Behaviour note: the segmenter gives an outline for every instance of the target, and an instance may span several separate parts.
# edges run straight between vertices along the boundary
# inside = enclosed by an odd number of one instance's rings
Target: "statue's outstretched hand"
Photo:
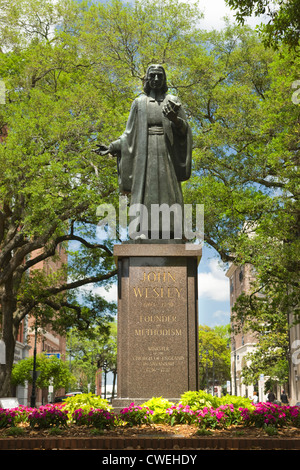
[[[92,150],[96,153],[102,156],[107,155],[109,152],[109,147],[105,146],[107,145],[100,144],[96,144],[96,147],[97,145],[98,149]]]

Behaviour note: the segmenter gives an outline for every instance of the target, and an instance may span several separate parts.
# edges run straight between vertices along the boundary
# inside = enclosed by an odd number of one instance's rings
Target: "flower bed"
[[[123,408],[120,412],[120,418],[123,422],[129,426],[135,426],[143,424],[150,424],[152,420],[151,417],[153,413],[153,410],[151,410],[146,406],[138,406],[132,403],[127,407]],[[119,422],[116,420],[116,424]]]
[[[262,427],[266,425],[270,425],[276,427],[282,427],[289,426],[300,427],[300,411],[299,407],[295,407],[286,405],[279,405],[271,403],[259,403],[255,405],[254,409],[250,410],[246,408],[240,408],[241,415],[244,422],[246,424],[249,426]]]
[[[81,396],[81,405],[74,410],[74,402],[68,398],[65,403],[42,406],[35,409],[22,406],[12,409],[0,409],[0,428],[19,426],[29,426],[36,429],[63,428],[72,425],[95,428],[101,430],[154,424],[161,423],[172,426],[179,425],[191,425],[196,426],[200,429],[224,429],[239,425],[258,428],[268,427],[277,428],[289,427],[300,428],[300,408],[291,406],[265,403],[252,404],[250,400],[241,402],[234,397],[232,403],[224,403],[224,396],[219,403],[212,397],[214,406],[206,398],[202,403],[199,399],[195,400],[194,394],[189,404],[184,400],[176,404],[161,398],[153,398],[141,406],[132,403],[117,414],[106,401],[87,393],[85,397]]]
[[[31,427],[37,427],[41,429],[53,427],[63,427],[67,426],[68,416],[68,412],[64,408],[56,406],[50,405],[45,405],[47,406],[42,406],[33,410],[28,416],[28,420]]]
[[[92,409],[86,413],[83,409],[78,409],[71,415],[76,425],[81,426],[91,426],[97,429],[105,429],[114,427],[115,419],[116,419],[114,413],[111,412],[104,409]]]

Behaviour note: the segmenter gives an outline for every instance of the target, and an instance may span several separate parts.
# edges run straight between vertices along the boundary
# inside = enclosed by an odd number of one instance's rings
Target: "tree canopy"
[[[75,376],[70,373],[68,364],[55,356],[49,357],[49,358],[44,354],[39,354],[36,358],[36,369],[39,373],[36,380],[36,384],[38,388],[44,388],[52,385],[54,391],[62,388],[66,388],[75,383]],[[32,384],[33,356],[20,361],[14,365],[12,373],[12,383],[15,385],[24,385],[26,381]]]
[[[201,325],[199,328],[199,379],[200,389],[208,389],[214,386],[224,386],[227,380],[230,380],[230,348],[228,347],[230,336],[229,325],[211,328],[207,326]]]
[[[277,48],[282,44],[288,45],[291,49],[299,51],[299,42],[300,20],[299,4],[298,0],[281,1],[277,0],[227,0],[226,3],[237,11],[236,18],[239,23],[244,23],[245,18],[253,15],[258,16],[262,16],[265,20],[261,25],[260,30],[262,31],[265,44],[272,47]]]

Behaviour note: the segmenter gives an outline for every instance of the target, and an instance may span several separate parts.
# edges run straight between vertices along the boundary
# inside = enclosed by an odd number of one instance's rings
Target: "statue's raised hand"
[[[180,104],[173,101],[169,99],[168,101],[163,107],[162,111],[165,116],[171,121],[175,123],[177,122],[178,117],[178,113],[181,106]]]

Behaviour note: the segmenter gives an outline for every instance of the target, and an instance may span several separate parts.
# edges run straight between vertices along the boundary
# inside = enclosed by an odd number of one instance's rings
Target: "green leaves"
[[[228,5],[237,10],[236,17],[239,22],[243,23],[246,17],[255,14],[256,16],[263,15],[268,15],[270,21],[261,24],[260,29],[263,33],[264,43],[268,46],[278,48],[282,43],[296,49],[299,44],[299,25],[300,21],[299,10],[299,6],[297,0],[293,0],[288,2],[283,2],[275,0],[271,2],[267,2],[263,0],[227,0]]]
[[[37,387],[41,388],[48,387],[51,383],[56,391],[61,388],[67,388],[75,379],[69,371],[68,366],[66,363],[54,356],[48,358],[45,354],[37,355],[36,364],[36,370],[40,372],[36,381]],[[33,357],[19,361],[16,365],[15,363],[12,374],[12,381],[15,385],[22,384],[26,381],[32,382],[31,372],[33,369]]]

